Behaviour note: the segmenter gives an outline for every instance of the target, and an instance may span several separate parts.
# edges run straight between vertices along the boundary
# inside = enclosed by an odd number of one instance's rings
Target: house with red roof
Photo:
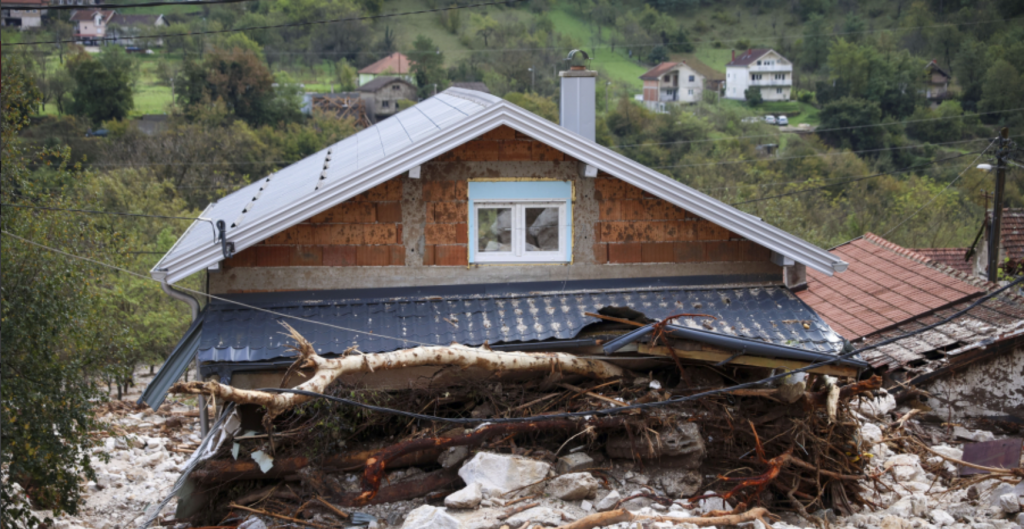
[[[930,408],[944,422],[951,415],[959,419],[992,421],[1024,419],[1024,319],[1024,300],[1009,290],[988,300],[984,297],[1000,287],[937,261],[919,252],[902,247],[873,234],[868,234],[830,250],[849,264],[847,272],[829,276],[808,268],[806,288],[796,294],[857,349],[887,342],[860,354],[876,374],[883,375],[885,386],[895,393],[898,402],[917,400],[922,409]]]
[[[733,50],[731,61],[726,65],[726,87],[725,98],[746,101],[745,91],[751,86],[759,88],[764,101],[789,101],[793,82],[793,63],[772,49],[749,49],[737,55]]]
[[[411,83],[415,84],[413,76],[411,74],[411,64],[407,56],[399,52],[395,52],[359,70],[358,71],[358,85],[361,86],[370,82],[379,77],[385,76],[399,78]]]
[[[114,10],[107,10],[96,8],[92,9],[75,10],[69,19],[75,26],[74,39],[78,42],[87,45],[97,45],[106,35],[107,29],[116,14]]]
[[[1019,262],[1024,260],[1024,208],[1004,208],[1000,224],[1000,233],[999,256],[998,261],[1001,265],[1008,260]],[[988,269],[989,241],[991,237],[992,211],[988,210],[980,238],[976,241],[972,251],[973,273],[980,277],[988,277]]]
[[[643,82],[643,93],[642,100],[649,109],[664,112],[667,104],[680,103],[695,103],[701,100],[707,77],[702,73],[703,69],[686,61],[667,61],[659,64],[644,74],[640,78]]]

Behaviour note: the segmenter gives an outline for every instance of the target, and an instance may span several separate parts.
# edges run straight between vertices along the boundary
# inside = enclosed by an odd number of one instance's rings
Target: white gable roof
[[[194,222],[150,272],[153,279],[174,283],[200,270],[216,265],[223,257],[220,241],[214,240],[209,221],[225,221],[227,238],[239,252],[399,175],[504,124],[547,145],[795,261],[829,275],[845,269],[847,264],[826,251],[757,218],[723,203],[500,98],[477,91],[451,88],[441,93],[237,191],[208,206],[200,217],[208,220]]]

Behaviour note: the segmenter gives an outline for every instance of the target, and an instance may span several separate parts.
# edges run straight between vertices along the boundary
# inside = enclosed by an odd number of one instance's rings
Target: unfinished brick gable
[[[468,182],[463,180],[457,181],[423,181],[422,199],[425,210],[424,240],[425,244],[423,256],[425,266],[464,266],[468,264]]]
[[[304,222],[281,232],[225,261],[224,268],[253,267],[326,266],[403,266],[405,262],[405,249],[402,245],[401,180],[393,179],[371,189]]]
[[[658,263],[770,261],[770,251],[727,230],[613,177],[602,173],[596,178],[594,197],[598,204],[599,220],[594,226],[594,250],[596,261],[603,263]]]
[[[571,160],[571,158],[551,147],[511,128],[503,125],[441,155],[434,159],[435,162],[475,162],[498,161],[558,161]]]

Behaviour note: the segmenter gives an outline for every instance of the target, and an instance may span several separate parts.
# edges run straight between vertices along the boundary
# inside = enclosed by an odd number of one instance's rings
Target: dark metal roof
[[[815,352],[834,353],[842,349],[842,339],[813,311],[785,287],[695,287],[648,280],[645,288],[620,281],[559,282],[350,291],[231,295],[232,300],[306,320],[292,319],[222,301],[212,301],[205,314],[198,356],[202,362],[257,362],[293,356],[286,348],[289,342],[279,322],[286,321],[312,342],[320,355],[339,354],[352,345],[364,353],[383,352],[420,345],[446,345],[454,342],[470,345],[573,339],[584,327],[600,320],[583,315],[610,306],[629,307],[658,320],[679,313],[701,313],[716,316],[709,329],[702,325],[705,319],[678,318],[678,325],[771,342]]]

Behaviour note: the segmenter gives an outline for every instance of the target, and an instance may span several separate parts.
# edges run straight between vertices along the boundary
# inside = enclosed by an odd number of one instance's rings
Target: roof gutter
[[[738,355],[748,353],[758,356],[799,361],[811,363],[836,360],[836,355],[808,351],[796,348],[774,344],[756,340],[678,326],[666,325],[665,330],[674,337],[708,344],[720,348],[739,351]],[[631,343],[638,341],[653,331],[653,323],[633,331],[605,344],[602,350],[607,354],[612,353]],[[863,370],[870,367],[868,363],[860,360],[850,359],[845,359],[835,362],[841,365],[853,366]]]
[[[166,280],[161,282],[161,289],[173,299],[184,302],[189,306],[191,313],[191,318],[190,323],[195,324],[199,316],[200,308],[198,300],[191,296],[175,289],[168,284]],[[200,421],[201,437],[206,438],[209,428],[205,396],[201,393],[198,397],[198,403],[200,415]],[[199,361],[197,355],[196,362],[197,376],[199,373]]]

